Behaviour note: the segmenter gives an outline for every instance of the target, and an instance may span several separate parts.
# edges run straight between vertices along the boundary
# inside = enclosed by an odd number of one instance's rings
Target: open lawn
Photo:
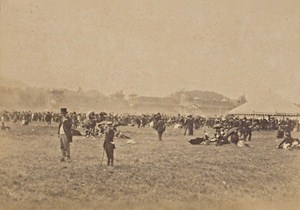
[[[161,142],[157,140],[157,135],[152,128],[120,127],[119,129],[135,140],[136,144],[127,144],[125,139],[115,138],[116,147],[114,168],[106,168],[106,155],[101,166],[103,138],[93,139],[81,137],[75,137],[71,146],[71,162],[60,162],[61,153],[59,141],[57,137],[57,125],[47,126],[42,123],[30,124],[29,126],[7,123],[12,128],[10,132],[1,131],[0,138],[0,209],[284,209],[300,209],[299,196],[300,189],[299,164],[300,150],[279,150],[275,147],[281,142],[276,139],[276,132],[254,132],[250,148],[239,148],[233,145],[228,145],[217,147],[213,145],[192,145],[187,142],[191,137],[183,136],[183,130],[168,127]],[[204,135],[202,129],[195,132],[194,137]],[[212,135],[213,130],[206,130]],[[292,136],[299,137],[299,133]]]

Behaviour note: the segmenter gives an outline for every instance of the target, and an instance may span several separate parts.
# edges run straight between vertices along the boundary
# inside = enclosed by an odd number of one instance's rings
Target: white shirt
[[[59,134],[60,133],[61,134],[65,134],[63,126],[63,123],[60,128]]]
[[[59,133],[61,134],[65,134],[63,124],[62,122],[62,125],[61,125]],[[63,122],[67,120],[67,118],[63,117],[62,121],[63,119]]]

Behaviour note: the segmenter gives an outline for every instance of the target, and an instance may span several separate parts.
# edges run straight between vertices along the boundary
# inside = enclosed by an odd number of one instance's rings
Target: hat
[[[110,121],[103,121],[98,124],[100,125],[110,125],[114,124]]]
[[[109,121],[106,123],[106,124],[110,126],[113,126],[113,123]]]
[[[67,113],[67,108],[61,108],[61,114],[67,114],[68,112]]]

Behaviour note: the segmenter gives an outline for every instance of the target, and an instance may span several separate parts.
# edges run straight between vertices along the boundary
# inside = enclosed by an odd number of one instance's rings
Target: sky
[[[238,0],[159,0],[155,1],[137,0],[106,0],[64,1],[50,0],[1,0],[1,34],[0,38],[1,52],[1,61],[0,76],[6,78],[14,78],[36,87],[76,89],[81,86],[84,90],[96,89],[108,95],[121,90],[126,94],[134,93],[139,95],[164,96],[179,90],[204,90],[215,91],[235,99],[241,95],[254,97],[272,92],[280,95],[293,102],[299,103],[300,79],[300,2],[296,0],[254,0],[250,1]]]

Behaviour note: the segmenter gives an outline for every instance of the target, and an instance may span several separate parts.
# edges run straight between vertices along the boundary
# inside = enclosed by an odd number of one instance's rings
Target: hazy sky
[[[298,0],[253,0],[249,1],[243,0],[197,0],[193,1],[183,0],[163,1],[165,0],[105,1],[64,1],[16,0],[1,0],[1,76],[18,79],[34,86],[78,89],[79,85],[84,89],[97,89],[107,95],[122,89],[125,94],[134,93],[142,95],[163,96],[180,89],[191,90],[195,89],[216,91],[233,98],[243,94],[255,95],[264,90],[280,94],[294,102],[300,102],[300,4]]]

